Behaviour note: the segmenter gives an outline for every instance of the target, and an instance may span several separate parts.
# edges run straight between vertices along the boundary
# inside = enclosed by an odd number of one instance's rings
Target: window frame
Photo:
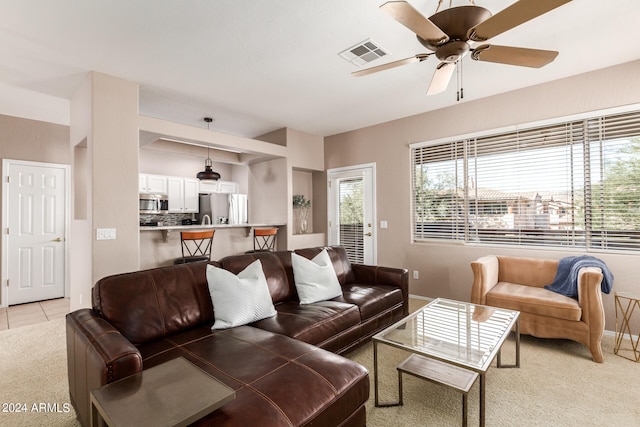
[[[597,208],[591,204],[596,197],[592,192],[593,183],[591,173],[593,159],[590,153],[591,146],[598,143],[602,145],[614,140],[621,130],[617,127],[612,137],[605,136],[598,140],[592,140],[594,125],[601,135],[603,123],[615,121],[617,117],[628,117],[630,121],[640,121],[640,105],[633,105],[570,116],[526,124],[481,131],[452,137],[410,144],[410,159],[411,243],[432,242],[451,244],[505,246],[513,248],[539,248],[594,252],[640,252],[640,240],[627,246],[623,243],[613,246],[605,241],[608,231],[604,228],[597,230],[592,229],[593,221],[590,217]],[[471,232],[475,227],[471,224],[469,216],[473,207],[468,182],[470,163],[476,162],[479,157],[476,153],[468,153],[475,148],[477,141],[499,139],[505,135],[531,132],[543,134],[549,129],[564,128],[571,130],[564,134],[574,137],[573,132],[579,130],[577,139],[572,139],[567,143],[558,143],[559,147],[565,146],[570,151],[577,147],[581,148],[584,164],[575,163],[585,169],[578,174],[574,171],[574,158],[570,160],[571,194],[578,189],[584,192],[583,198],[584,208],[584,230],[580,230],[575,215],[571,217],[571,228],[566,230],[568,244],[560,244],[561,237],[548,239],[553,233],[542,231],[544,244],[521,242],[522,235],[518,232],[513,240],[505,237],[497,242],[474,240]],[[462,158],[453,157],[447,161],[462,162],[464,182],[461,186],[456,175],[456,185],[450,190],[462,193],[463,212],[461,225],[456,224],[456,219],[451,222],[452,233],[438,235],[438,231],[429,232],[423,222],[422,229],[418,230],[420,225],[418,211],[420,205],[417,200],[418,195],[417,167],[429,162],[416,162],[417,152],[424,159],[429,148],[454,146],[462,143],[462,149],[455,149],[456,153],[463,152]],[[640,124],[636,124],[631,134],[623,129],[622,133],[626,141],[640,140]],[[635,241],[635,231],[640,235],[640,227],[636,230],[610,230],[614,233]],[[574,175],[583,180],[578,184],[573,184]],[[572,209],[577,205],[571,195]],[[598,209],[605,210],[609,206],[599,206]],[[625,142],[624,146],[632,147],[631,143]],[[593,238],[598,238],[598,244],[594,244]],[[474,197],[476,210],[478,198]],[[578,234],[583,234],[583,239],[577,238]],[[461,237],[455,234],[461,230]],[[498,148],[498,153],[506,150]],[[599,183],[604,188],[604,180]],[[431,225],[439,225],[435,220]],[[514,150],[511,146],[507,151]]]

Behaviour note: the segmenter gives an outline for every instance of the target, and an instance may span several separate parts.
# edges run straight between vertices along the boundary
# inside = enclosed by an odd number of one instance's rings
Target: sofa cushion
[[[580,321],[582,312],[577,300],[553,292],[540,287],[521,285],[505,282],[498,282],[486,295],[486,304],[490,306],[494,306],[545,316],[564,319],[574,321]]]
[[[524,258],[505,256],[498,256],[498,282],[503,282],[533,286],[542,287],[553,282],[558,268],[558,260],[552,260],[532,258]]]
[[[381,285],[372,285],[350,284],[343,287],[342,296],[335,298],[334,300],[356,305],[359,309],[361,318],[363,322],[399,305],[403,304],[403,295],[401,289],[396,287]]]
[[[295,284],[299,299],[301,304],[309,304],[334,298],[342,295],[342,290],[338,280],[330,258],[326,250],[323,250],[311,260],[292,252],[291,257]]]
[[[242,325],[268,317],[274,316],[276,312],[271,298],[260,260],[256,260],[236,275],[230,271],[211,265],[207,266],[207,280],[213,304],[215,321],[212,329],[223,329]]]
[[[318,346],[326,340],[360,324],[360,315],[358,307],[352,304],[330,300],[307,305],[302,305],[295,301],[283,303],[276,305],[277,315],[273,317],[254,322],[250,325],[266,330],[284,335]]]
[[[206,262],[172,266],[110,276],[99,280],[92,289],[92,308],[108,321],[133,344],[144,343],[201,324],[211,324],[213,320],[213,308],[206,281]]]
[[[335,354],[287,337],[247,326],[225,330],[213,331],[206,328],[198,328],[168,337],[158,342],[140,347],[145,369],[180,356],[184,357],[236,391],[236,399],[198,421],[193,425],[212,426],[255,426],[268,424],[273,426],[312,425],[337,425],[335,420],[342,420],[358,410],[368,400],[369,382],[367,370],[358,364]]]

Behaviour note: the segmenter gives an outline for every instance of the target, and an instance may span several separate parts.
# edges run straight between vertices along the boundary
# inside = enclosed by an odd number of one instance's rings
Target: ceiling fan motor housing
[[[453,63],[457,61],[465,54],[470,50],[470,46],[466,41],[451,41],[437,49],[435,54],[438,59],[443,62],[448,62]]]
[[[452,41],[461,41],[466,42],[468,39],[468,31],[472,28],[486,20],[492,16],[491,12],[483,7],[467,5],[468,6],[458,6],[443,10],[427,18],[449,37],[449,42],[440,42],[422,39],[421,37],[417,36],[419,42],[427,48],[433,51],[437,51],[439,47]]]

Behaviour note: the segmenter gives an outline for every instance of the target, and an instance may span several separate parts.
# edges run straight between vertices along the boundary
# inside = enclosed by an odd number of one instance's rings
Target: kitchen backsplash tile
[[[153,214],[146,214],[140,215],[140,223],[161,223],[165,226],[172,226],[181,225],[183,219],[193,219],[193,214],[184,214],[172,213],[170,214],[155,215]]]

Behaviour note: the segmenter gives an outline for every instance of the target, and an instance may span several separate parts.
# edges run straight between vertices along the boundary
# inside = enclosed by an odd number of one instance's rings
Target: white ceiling
[[[69,100],[88,71],[94,70],[140,84],[140,113],[186,124],[207,127],[201,119],[208,114],[216,119],[211,129],[250,138],[286,126],[323,137],[456,104],[455,80],[443,94],[426,97],[425,92],[437,62],[435,58],[359,78],[349,74],[359,69],[337,55],[342,51],[370,37],[390,54],[367,65],[372,66],[426,52],[412,33],[378,8],[385,0],[107,0],[5,0],[0,3],[0,89],[5,93],[45,94],[33,99],[60,108],[61,100]],[[493,39],[490,43],[560,51],[558,58],[547,67],[536,69],[472,61],[467,55],[463,62],[464,102],[630,61],[640,59],[636,35],[640,14],[640,0],[575,0]],[[425,17],[435,13],[438,0],[409,0]],[[476,4],[487,8],[494,13],[515,2],[511,0],[476,0]],[[453,0],[454,6],[468,3],[462,0]],[[45,107],[33,105],[32,112]]]

